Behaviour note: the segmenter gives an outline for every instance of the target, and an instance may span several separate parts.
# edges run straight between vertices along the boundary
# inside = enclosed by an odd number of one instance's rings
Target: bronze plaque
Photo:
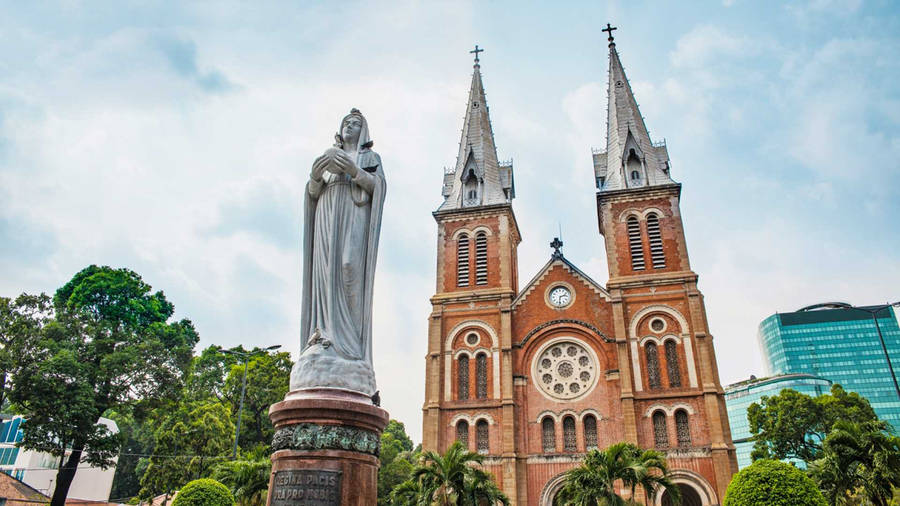
[[[341,484],[342,472],[338,471],[314,469],[293,469],[277,471],[274,476],[273,487],[271,493],[271,506],[339,506],[341,498]]]

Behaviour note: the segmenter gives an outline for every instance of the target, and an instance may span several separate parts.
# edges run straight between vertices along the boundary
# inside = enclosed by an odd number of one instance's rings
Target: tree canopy
[[[121,438],[97,420],[108,410],[128,411],[140,402],[151,403],[173,395],[180,390],[198,336],[189,320],[170,322],[175,309],[161,291],[155,292],[133,271],[93,265],[81,270],[53,296],[52,319],[28,332],[28,339],[35,343],[22,351],[13,373],[15,380],[10,396],[27,420],[22,426],[24,434],[22,447],[48,453],[61,459],[51,504],[55,506],[63,504],[79,463],[83,460],[94,466],[109,466],[121,446]]]
[[[820,457],[823,443],[834,424],[839,421],[847,421],[861,423],[876,421],[877,417],[868,400],[854,392],[847,392],[840,385],[834,384],[829,394],[813,397],[803,394],[791,389],[784,389],[778,395],[762,397],[759,403],[752,403],[747,412],[749,427],[755,441],[752,459],[798,459],[809,463]]]

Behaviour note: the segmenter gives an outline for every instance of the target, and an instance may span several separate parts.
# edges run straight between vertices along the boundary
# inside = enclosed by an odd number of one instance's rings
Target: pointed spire
[[[601,190],[614,190],[674,183],[668,175],[668,155],[664,142],[656,144],[652,142],[620,60],[612,34],[615,28],[608,25],[609,37],[608,131],[606,152],[594,154],[595,170]]]
[[[474,68],[455,170],[445,172],[444,189],[443,194],[447,198],[438,210],[443,210],[484,205],[490,205],[510,202],[514,194],[512,180],[512,163],[501,164],[498,160],[482,79],[478,53],[485,51],[476,47]]]

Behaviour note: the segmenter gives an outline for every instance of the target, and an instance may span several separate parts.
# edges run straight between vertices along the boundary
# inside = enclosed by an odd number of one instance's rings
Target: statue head
[[[350,113],[342,119],[339,130],[335,137],[338,145],[344,148],[350,147],[350,151],[361,151],[369,148],[373,145],[373,141],[369,137],[368,126],[365,118],[358,109],[353,108]]]

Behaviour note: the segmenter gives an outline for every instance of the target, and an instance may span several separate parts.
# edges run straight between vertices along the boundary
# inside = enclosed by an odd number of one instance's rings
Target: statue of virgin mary
[[[372,364],[372,304],[374,275],[385,191],[385,179],[380,157],[373,150],[366,119],[356,108],[342,119],[334,146],[314,161],[304,198],[302,269],[302,294],[300,355],[291,373],[290,391],[308,389],[331,388],[347,390],[371,396],[377,391]]]

